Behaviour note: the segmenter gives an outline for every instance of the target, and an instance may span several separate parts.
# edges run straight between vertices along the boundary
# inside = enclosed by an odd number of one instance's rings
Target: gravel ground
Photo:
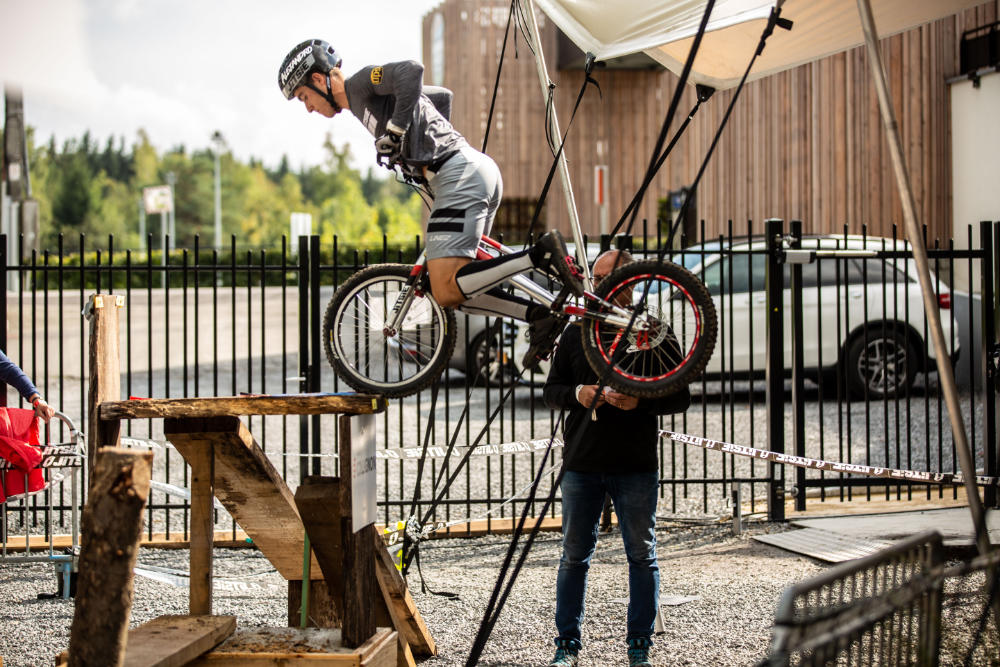
[[[655,638],[654,665],[749,664],[767,651],[770,624],[780,591],[787,585],[823,570],[825,565],[751,540],[750,534],[786,529],[779,524],[752,524],[743,536],[733,537],[728,526],[661,522],[658,532],[662,596],[698,596],[693,602],[662,607],[666,633]],[[424,544],[421,566],[429,589],[458,593],[456,600],[420,592],[419,577],[414,573],[409,582],[418,606],[438,646],[439,655],[422,663],[430,667],[464,665],[510,539],[502,535],[482,538],[441,540]],[[57,599],[37,600],[36,594],[55,591],[53,568],[47,564],[0,565],[0,651],[6,667],[27,667],[46,663],[67,645],[74,602]],[[544,665],[552,656],[555,575],[560,553],[558,533],[540,534],[485,649],[481,665]],[[591,570],[582,665],[625,665],[625,631],[627,568],[618,531],[601,537]],[[215,549],[215,577],[225,580],[243,579],[250,584],[241,591],[215,590],[215,613],[238,615],[238,627],[285,626],[287,593],[284,581],[254,549]],[[187,612],[187,590],[137,575],[131,624],[136,625],[162,614],[182,614]],[[140,565],[187,570],[188,550],[141,549]]]
[[[750,665],[767,653],[772,621],[780,594],[787,586],[828,569],[828,564],[753,541],[752,535],[787,530],[787,524],[749,523],[741,536],[733,536],[725,523],[661,521],[658,531],[662,610],[665,632],[654,638],[653,665]],[[409,579],[414,598],[437,644],[439,655],[420,663],[427,667],[464,666],[509,542],[505,536],[442,540],[424,544],[421,564],[429,589],[459,594],[456,600],[422,592],[416,572]],[[51,657],[68,646],[73,600],[37,599],[37,594],[55,592],[54,568],[46,564],[0,564],[0,654],[6,667],[31,667],[50,663]],[[545,665],[552,655],[555,577],[560,553],[559,534],[545,532],[538,537],[486,647],[480,665]],[[628,572],[618,532],[602,536],[591,568],[581,665],[605,666],[626,665],[624,642]],[[215,613],[237,615],[239,628],[286,626],[287,585],[257,550],[245,549],[215,549]],[[964,659],[976,630],[983,599],[977,592],[984,582],[981,574],[948,580],[945,587],[941,665],[997,664],[997,633],[991,622],[982,634],[990,645],[989,660],[981,647],[967,664]],[[187,588],[137,575],[131,622],[133,627],[162,614],[187,613]],[[141,567],[187,570],[189,551],[143,548],[138,559]],[[690,599],[672,606],[670,598]]]

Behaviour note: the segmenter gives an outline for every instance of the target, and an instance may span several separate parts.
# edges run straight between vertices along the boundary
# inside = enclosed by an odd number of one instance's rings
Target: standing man
[[[393,169],[397,164],[409,182],[426,186],[433,198],[426,234],[427,268],[434,297],[444,307],[460,307],[463,312],[513,318],[529,322],[530,346],[523,365],[530,369],[549,356],[563,321],[550,315],[548,308],[507,293],[498,286],[511,277],[535,268],[559,280],[577,297],[583,296],[582,274],[573,264],[560,233],[551,230],[525,251],[476,262],[480,237],[489,232],[502,195],[502,175],[492,159],[473,148],[449,122],[452,94],[448,89],[422,86],[423,66],[413,60],[365,67],[348,77],[341,70],[342,59],[329,43],[315,38],[298,44],[286,57],[279,68],[278,84],[287,100],[301,100],[307,110],[332,118],[344,110],[350,111],[374,137],[379,163]]]
[[[659,590],[659,571],[656,557],[655,516],[659,486],[657,459],[658,415],[682,412],[690,406],[690,394],[687,388],[660,399],[641,399],[605,388],[599,395],[598,377],[583,356],[580,325],[571,323],[563,333],[543,389],[545,402],[554,409],[568,409],[564,431],[566,436],[561,487],[563,550],[557,577],[556,600],[557,651],[550,667],[571,667],[578,664],[589,565],[596,546],[600,519],[606,494],[611,496],[620,527],[628,563],[629,601],[627,616],[628,659],[631,667],[648,667]],[[596,283],[617,267],[634,261],[627,251],[610,250],[596,258],[592,272]]]

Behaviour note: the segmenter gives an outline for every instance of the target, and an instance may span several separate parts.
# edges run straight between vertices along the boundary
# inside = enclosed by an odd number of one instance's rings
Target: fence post
[[[310,338],[310,371],[308,375],[308,392],[319,392],[321,384],[321,333],[323,314],[320,303],[320,235],[312,235],[310,239],[310,310],[311,314],[309,334]],[[311,475],[319,475],[321,470],[319,455],[321,451],[320,422],[321,416],[317,414],[312,416],[312,446]]]
[[[801,264],[795,263],[790,265],[791,276],[792,358],[792,386],[794,451],[796,456],[805,457],[804,362],[803,282]],[[806,510],[806,468],[795,467],[796,482],[795,509],[800,512]],[[790,246],[794,249],[801,249],[802,222],[794,219],[790,224],[789,232],[792,239]]]
[[[299,348],[299,391],[303,393],[309,391],[310,383],[309,327],[310,323],[309,312],[309,269],[310,265],[309,252],[309,236],[298,236],[298,278]],[[309,417],[305,415],[299,415],[300,451],[299,470],[300,484],[304,483],[305,478],[309,473]]]
[[[766,278],[767,340],[766,368],[765,373],[766,385],[768,449],[775,452],[784,453],[784,400],[783,281],[781,259],[783,224],[782,219],[769,219],[764,222],[767,251]],[[773,461],[769,464],[768,515],[770,521],[781,521],[785,520],[784,495],[784,468]]]
[[[993,355],[997,345],[997,310],[995,302],[997,295],[996,279],[998,274],[995,263],[1000,252],[997,247],[1000,243],[1000,223],[996,224],[998,233],[994,234],[994,223],[983,221],[980,228],[981,244],[983,252],[981,271],[982,320],[981,359],[983,382],[983,441],[985,476],[996,476],[998,472],[997,431],[997,398],[996,394],[998,382],[996,360]],[[997,507],[997,491],[995,486],[984,486],[984,506],[989,507]]]

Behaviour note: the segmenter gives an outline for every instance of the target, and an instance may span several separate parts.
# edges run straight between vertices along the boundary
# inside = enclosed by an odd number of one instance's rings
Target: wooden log
[[[383,396],[351,393],[315,393],[290,395],[255,395],[227,397],[182,398],[131,400],[126,401],[112,400],[101,405],[100,416],[105,419],[188,418],[203,418],[252,415],[305,415],[335,413],[346,414],[370,414],[383,411],[388,403]]]
[[[237,417],[220,417],[212,419],[167,419],[164,423],[164,434],[189,463],[199,450],[212,446],[214,451],[214,494],[253,542],[287,580],[301,580],[304,531],[290,490],[243,423]],[[311,566],[313,578],[322,579],[322,573],[315,559]]]
[[[142,512],[149,496],[153,453],[106,447],[101,451],[92,475],[93,482],[90,497],[82,516],[82,546],[79,564],[78,586],[70,640],[70,665],[122,665],[133,594],[133,573],[143,521]]]
[[[340,479],[332,477],[307,476],[295,492],[295,503],[328,588],[329,597],[335,606],[338,618],[343,619],[343,604],[344,594],[343,563],[344,554],[341,531],[341,499]]]
[[[119,445],[119,428],[114,419],[104,424],[99,418],[99,406],[106,401],[119,401],[121,397],[120,374],[118,308],[125,303],[123,297],[96,294],[90,296],[85,308],[86,315],[90,321],[90,336],[89,357],[90,379],[88,401],[88,417],[92,428],[88,428],[88,470],[93,471],[95,467],[95,458],[100,447],[104,446],[115,447]]]
[[[416,656],[424,657],[436,655],[436,645],[400,573],[396,568],[381,536],[376,533],[374,549],[376,560],[376,573],[380,590],[386,607],[391,617],[393,626]]]
[[[212,611],[214,514],[214,456],[212,443],[205,446],[192,448],[186,459],[191,467],[191,490],[189,612],[192,616],[210,615]]]
[[[198,616],[164,615],[156,618],[128,632],[127,647],[123,667],[181,667],[214,648],[236,630],[236,616]]]
[[[344,646],[353,648],[361,645],[373,635],[376,627],[373,601],[378,593],[376,586],[374,540],[378,537],[373,523],[357,529],[353,526],[352,509],[353,505],[352,488],[352,425],[350,416],[342,415],[339,419],[339,449],[341,476],[341,531],[344,557],[342,566],[344,591],[342,638]]]

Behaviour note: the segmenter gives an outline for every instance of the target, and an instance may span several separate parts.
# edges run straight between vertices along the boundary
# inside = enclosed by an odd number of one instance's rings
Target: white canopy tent
[[[756,49],[775,5],[780,8],[781,18],[794,22],[792,30],[775,30],[752,68],[748,80],[764,77],[862,44],[866,45],[905,218],[907,236],[913,249],[931,335],[936,351],[939,375],[951,422],[954,441],[963,474],[980,553],[985,555],[991,548],[976,478],[976,469],[966,436],[952,368],[948,356],[913,197],[877,40],[981,4],[981,0],[716,0],[688,81],[723,89],[738,85]],[[598,61],[643,51],[678,75],[683,68],[708,4],[705,0],[527,0],[529,7],[532,1],[581,49],[594,54]],[[1000,601],[994,608],[995,619],[1000,624]]]
[[[675,73],[680,73],[707,4],[704,0],[536,0],[536,4],[578,47],[602,60],[643,51]],[[792,31],[778,30],[769,38],[767,47],[758,59],[749,78],[753,80],[864,44],[864,33],[855,0],[786,0],[781,6],[782,17],[794,21]],[[720,89],[730,88],[738,83],[766,25],[774,0],[717,0],[690,77],[692,83],[701,83]],[[880,36],[889,36],[980,4],[983,0],[873,0],[872,11]]]

